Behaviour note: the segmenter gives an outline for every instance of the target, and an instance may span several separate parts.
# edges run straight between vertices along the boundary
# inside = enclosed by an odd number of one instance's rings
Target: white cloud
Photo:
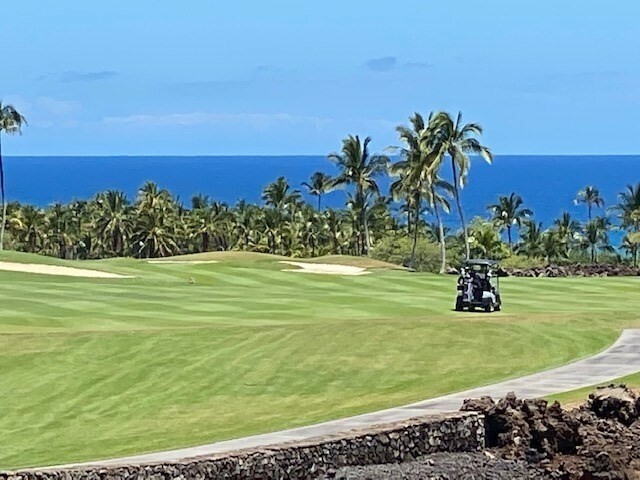
[[[256,128],[266,128],[278,125],[294,125],[307,124],[319,127],[331,122],[331,119],[309,116],[302,116],[285,113],[240,113],[236,114],[222,113],[190,112],[192,113],[146,114],[136,114],[127,116],[107,117],[103,118],[103,123],[110,124],[131,125],[143,127],[151,127],[215,125],[246,125]]]

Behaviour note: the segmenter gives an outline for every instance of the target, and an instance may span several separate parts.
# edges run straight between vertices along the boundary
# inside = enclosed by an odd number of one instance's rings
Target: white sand
[[[0,261],[0,270],[50,275],[66,276],[90,278],[132,278],[134,277],[93,270],[69,267],[40,264],[32,264],[8,262]]]
[[[155,264],[208,264],[219,263],[219,260],[149,260],[148,263]]]
[[[329,264],[321,264],[286,261],[281,261],[280,263],[291,265],[300,268],[292,269],[285,269],[282,271],[321,274],[354,276],[367,274],[371,273],[364,268],[352,266]]]

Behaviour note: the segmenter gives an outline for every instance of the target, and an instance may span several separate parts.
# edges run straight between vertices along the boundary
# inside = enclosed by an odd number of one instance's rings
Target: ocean
[[[108,157],[79,157],[5,157],[6,182],[8,199],[45,206],[51,203],[90,198],[98,192],[109,189],[120,189],[134,200],[138,188],[148,179],[169,190],[187,205],[194,194],[203,193],[216,200],[233,203],[240,199],[259,203],[263,186],[281,176],[288,178],[293,188],[305,189],[299,185],[318,170],[331,174],[336,172],[335,166],[323,156],[280,156]],[[461,192],[466,216],[485,215],[487,205],[495,202],[498,196],[515,192],[523,197],[526,206],[533,210],[537,220],[548,226],[564,211],[568,211],[579,220],[586,220],[586,206],[573,204],[577,192],[588,184],[598,186],[607,206],[617,203],[617,194],[628,184],[640,182],[640,155],[628,156],[537,156],[499,155],[490,166],[478,158],[473,159],[467,187]],[[345,191],[336,191],[325,196],[323,205],[335,207],[344,205]],[[446,223],[455,225],[455,217],[450,215]],[[388,181],[382,180],[381,189],[388,190]],[[305,197],[312,201],[311,197],[305,193]]]

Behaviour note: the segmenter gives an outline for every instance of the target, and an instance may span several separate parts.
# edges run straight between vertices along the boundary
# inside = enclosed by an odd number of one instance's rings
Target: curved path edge
[[[360,430],[375,425],[403,421],[420,416],[458,411],[464,399],[483,396],[502,397],[510,392],[515,392],[519,398],[529,398],[542,397],[599,384],[640,371],[640,329],[625,330],[613,345],[599,354],[553,369],[487,386],[480,387],[407,405],[307,426],[192,447],[112,459],[42,468],[36,470],[68,468],[112,466],[182,461],[194,458],[252,448],[265,448],[271,445],[311,439],[356,429]]]

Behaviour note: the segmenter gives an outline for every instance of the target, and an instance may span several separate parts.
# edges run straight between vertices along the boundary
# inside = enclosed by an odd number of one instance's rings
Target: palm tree
[[[544,254],[541,247],[543,230],[541,222],[535,222],[533,219],[529,218],[522,221],[525,229],[521,236],[521,240],[518,246],[518,252],[524,253],[526,255],[531,258],[536,258],[544,256]]]
[[[354,185],[355,194],[351,204],[355,209],[359,226],[359,250],[362,255],[366,255],[371,245],[370,235],[366,209],[369,204],[369,196],[379,196],[380,192],[376,178],[386,172],[389,161],[388,156],[377,154],[371,155],[368,148],[371,138],[367,136],[362,143],[359,136],[350,135],[343,140],[341,153],[333,152],[327,157],[336,164],[340,170],[340,174],[335,178],[334,185]]]
[[[640,231],[640,181],[634,185],[629,184],[618,196],[618,204],[612,207],[612,210],[617,211],[623,228],[627,230],[629,238],[637,238]],[[631,251],[634,266],[638,266],[638,254],[639,248],[637,242],[632,242],[633,247]]]
[[[482,127],[477,123],[462,124],[462,113],[459,112],[455,121],[448,112],[440,112],[432,117],[428,127],[423,134],[421,141],[426,144],[426,148],[437,153],[437,157],[431,167],[435,172],[439,171],[446,155],[450,156],[453,182],[453,191],[462,228],[465,244],[466,258],[470,258],[469,238],[460,196],[460,190],[466,185],[470,164],[469,154],[479,155],[489,163],[494,159],[490,150],[474,137],[482,134]]]
[[[497,259],[501,257],[504,252],[504,244],[500,238],[499,234],[491,223],[477,217],[471,224],[469,228],[471,249],[475,256],[493,259]]]
[[[408,232],[411,233],[411,216],[413,213],[413,239],[409,267],[414,268],[419,229],[420,216],[423,211],[423,196],[429,168],[429,161],[433,160],[421,149],[420,137],[425,127],[424,119],[419,113],[415,113],[410,119],[412,129],[402,125],[395,127],[404,146],[400,150],[401,160],[389,167],[389,173],[400,178],[391,184],[390,189],[393,199],[397,201],[401,197],[406,199],[407,220]]]
[[[577,204],[583,204],[587,205],[588,211],[588,220],[591,221],[592,219],[592,206],[603,207],[604,205],[604,199],[600,195],[599,190],[594,186],[586,186],[585,189],[578,192],[575,202]]]
[[[285,211],[290,206],[301,199],[301,193],[297,190],[290,191],[290,186],[286,178],[281,176],[277,178],[275,182],[270,183],[263,191],[262,198],[268,206],[272,207],[276,213],[276,218],[278,225],[278,235],[281,254],[285,255],[284,246],[284,241],[283,230],[285,219]]]
[[[73,217],[73,212],[70,205],[63,205],[60,203],[56,203],[45,212],[46,228],[47,232],[44,237],[45,243],[45,249],[63,259],[68,258],[69,251],[73,246],[79,232],[76,228],[76,224]]]
[[[97,195],[95,201],[95,208],[93,225],[104,249],[116,256],[121,256],[125,254],[127,245],[127,241],[131,235],[133,228],[133,208],[126,196],[123,192],[115,190],[108,190]]]
[[[549,229],[541,234],[539,246],[539,250],[543,257],[544,256],[546,264],[550,264],[551,260],[558,258],[565,257],[567,250],[566,245],[561,233],[557,230]]]
[[[44,212],[40,209],[31,205],[26,205],[19,209],[16,213],[9,221],[11,229],[22,243],[26,252],[30,253],[34,253],[38,250],[39,244],[43,237],[45,229],[44,221],[45,217]]]
[[[5,189],[5,184],[4,169],[2,153],[2,133],[12,134],[21,133],[21,126],[26,125],[26,118],[20,114],[13,105],[3,105],[0,100],[0,186],[2,209],[2,223],[0,227],[0,250],[3,250],[5,227],[6,227],[7,207]]]
[[[329,175],[319,171],[312,174],[309,182],[302,182],[302,186],[306,187],[310,194],[318,198],[317,210],[321,212],[321,201],[323,195],[332,191],[334,187],[332,179]]]
[[[583,227],[582,234],[582,245],[590,251],[591,263],[597,263],[597,253],[599,249],[602,249],[610,251],[611,249],[608,236],[608,228],[610,225],[610,221],[604,217],[597,217],[591,220]]]
[[[233,215],[229,210],[226,204],[219,202],[213,202],[212,204],[192,210],[190,214],[189,225],[190,236],[194,238],[199,238],[199,252],[208,252],[213,239],[216,249],[225,250],[228,248],[228,242],[226,238],[226,233]],[[199,205],[203,204],[195,202]]]
[[[527,208],[521,208],[523,204],[522,196],[511,193],[508,197],[504,196],[499,196],[498,203],[494,204],[488,206],[488,210],[493,214],[493,222],[501,229],[506,228],[508,238],[509,248],[513,251],[512,232],[513,225],[520,227],[524,219],[533,215],[533,212]]]

